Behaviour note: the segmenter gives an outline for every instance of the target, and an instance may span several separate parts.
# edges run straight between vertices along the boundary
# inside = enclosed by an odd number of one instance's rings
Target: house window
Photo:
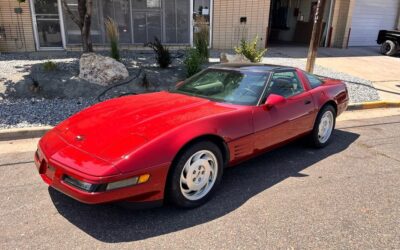
[[[133,9],[139,9],[156,8],[161,8],[161,0],[132,0],[132,5]]]
[[[131,43],[131,32],[130,11],[129,13],[130,5],[129,0],[103,0],[103,17],[105,18],[109,17],[113,19],[117,23],[118,27],[119,35],[119,39],[120,43]]]
[[[189,12],[190,8],[190,2],[186,0],[165,0],[164,13],[165,35],[165,42],[172,44],[188,44],[190,39],[190,16]]]
[[[78,26],[72,20],[62,5],[64,14],[64,23],[65,27],[66,39],[67,44],[79,44],[82,42],[80,30]],[[103,43],[104,35],[103,36],[102,26],[100,22],[99,9],[98,1],[93,1],[93,10],[91,22],[91,37],[93,43]],[[66,0],[68,6],[75,16],[78,12],[78,5],[76,0]]]
[[[162,40],[161,31],[162,26],[161,25],[161,12],[133,12],[133,20],[134,26],[133,24],[134,34],[134,43],[145,43],[149,42],[154,41],[155,37]]]
[[[100,0],[98,1],[93,1],[92,25],[91,30],[92,40],[94,44],[107,44],[107,38],[104,26],[104,18],[109,17],[114,19],[118,25],[120,37],[120,42],[124,44],[143,44],[154,40],[155,37],[159,38],[163,43],[170,44],[190,44],[190,0]],[[76,24],[72,21],[67,13],[64,13],[66,30],[67,44],[80,44],[81,40],[80,31]],[[77,5],[76,0],[67,0],[70,9],[77,14]]]

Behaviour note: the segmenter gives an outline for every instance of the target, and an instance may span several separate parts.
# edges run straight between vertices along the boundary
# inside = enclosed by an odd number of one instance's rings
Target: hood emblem
[[[77,135],[75,139],[78,141],[83,141],[85,139],[83,135],[78,135],[78,137]]]

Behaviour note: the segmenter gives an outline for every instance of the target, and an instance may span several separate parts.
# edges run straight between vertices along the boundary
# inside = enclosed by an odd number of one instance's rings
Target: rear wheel
[[[311,136],[311,141],[314,147],[321,148],[326,146],[330,142],[332,133],[335,127],[336,119],[336,112],[333,106],[331,105],[327,105],[322,108],[317,117]]]
[[[393,41],[389,40],[386,40],[381,46],[381,53],[385,55],[391,56],[397,53],[398,48],[397,44]]]
[[[173,167],[167,189],[169,200],[174,204],[180,207],[191,208],[199,206],[203,204],[211,198],[220,182],[223,170],[223,160],[221,150],[213,143],[205,141],[194,144],[186,149]]]

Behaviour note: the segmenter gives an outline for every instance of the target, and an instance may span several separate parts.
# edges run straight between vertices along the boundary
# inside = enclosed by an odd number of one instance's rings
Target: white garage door
[[[400,6],[400,0],[356,0],[353,13],[351,31],[349,43],[349,46],[372,46],[377,45],[376,41],[379,30],[384,29],[394,29],[396,25],[396,21],[398,13]]]

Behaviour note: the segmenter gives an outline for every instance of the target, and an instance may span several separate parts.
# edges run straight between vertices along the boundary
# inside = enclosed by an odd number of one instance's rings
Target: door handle
[[[304,103],[306,105],[311,104],[311,101],[309,100],[305,100]]]

